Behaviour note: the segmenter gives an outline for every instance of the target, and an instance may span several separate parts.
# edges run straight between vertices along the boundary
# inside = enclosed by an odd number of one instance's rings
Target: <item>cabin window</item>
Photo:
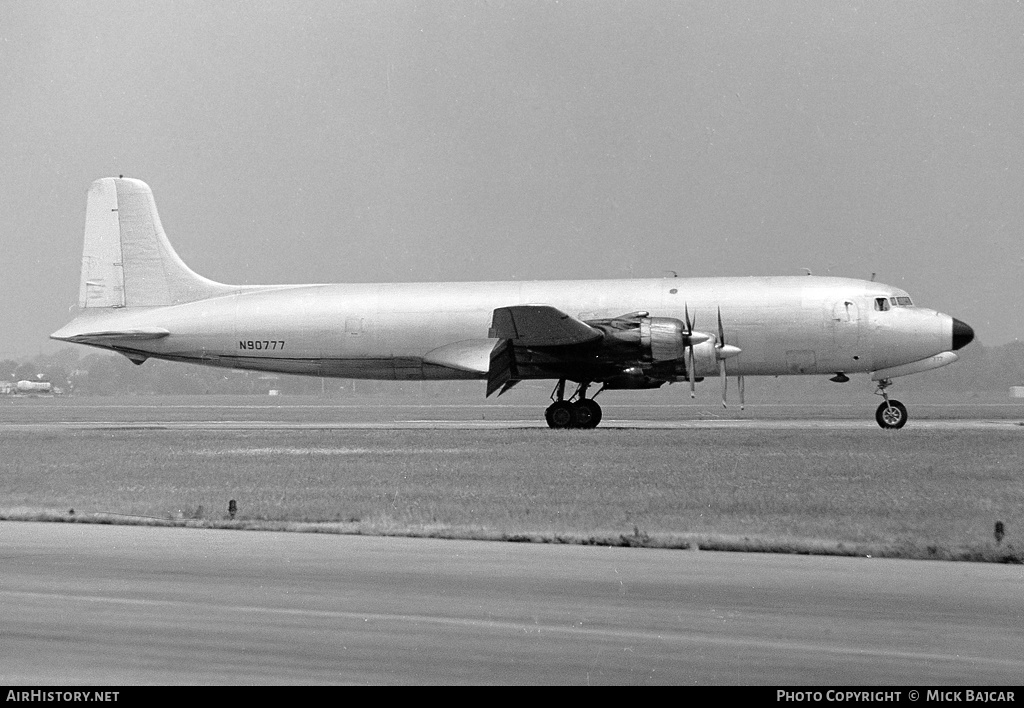
[[[888,299],[884,297],[880,297],[875,299],[875,310],[880,311],[888,311],[890,308],[890,304]]]

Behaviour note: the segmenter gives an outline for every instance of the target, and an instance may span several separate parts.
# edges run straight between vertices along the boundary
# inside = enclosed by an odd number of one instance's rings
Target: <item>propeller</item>
[[[727,408],[727,381],[725,359],[721,356],[726,346],[720,306],[718,309],[718,340],[716,344],[717,351],[722,392],[722,400],[723,408]]]
[[[688,308],[688,304],[684,304],[685,330],[682,334],[682,340],[687,349],[687,371],[690,387],[691,398],[695,398],[695,346],[702,344],[712,339],[714,335],[695,331],[696,319],[695,315],[691,318]],[[735,347],[727,347],[722,357],[727,357],[739,353],[739,349]]]
[[[694,352],[693,333],[693,329],[695,322],[695,317],[691,321],[688,311],[688,305],[684,305],[685,321],[687,330],[686,334],[686,338],[689,344],[688,349],[688,359],[687,366],[691,398],[695,398]]]
[[[715,345],[719,368],[722,391],[722,398],[723,408],[727,408],[727,380],[725,360],[741,353],[741,349],[735,346],[726,343],[720,306],[718,309],[718,339]],[[741,407],[743,404],[743,388],[742,377],[739,377],[741,396]]]

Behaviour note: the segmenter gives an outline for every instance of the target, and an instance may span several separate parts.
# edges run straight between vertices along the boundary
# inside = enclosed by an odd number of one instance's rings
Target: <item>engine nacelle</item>
[[[687,347],[687,332],[685,324],[678,319],[663,317],[648,317],[644,312],[636,315],[606,320],[594,320],[586,323],[600,330],[605,334],[605,345],[617,349],[636,352],[642,360],[652,362],[672,361],[681,359],[685,356]]]
[[[655,318],[642,318],[640,325],[640,335],[641,348],[650,353],[651,361],[670,361],[679,359],[685,356],[686,348],[684,344],[684,336],[686,332],[685,324],[678,319],[657,317]]]

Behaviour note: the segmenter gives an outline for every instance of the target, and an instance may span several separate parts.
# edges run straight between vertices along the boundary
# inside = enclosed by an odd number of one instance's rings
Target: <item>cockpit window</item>
[[[876,297],[874,301],[874,309],[877,311],[887,311],[894,307],[909,307],[913,306],[911,298],[906,296],[891,296],[889,297]]]

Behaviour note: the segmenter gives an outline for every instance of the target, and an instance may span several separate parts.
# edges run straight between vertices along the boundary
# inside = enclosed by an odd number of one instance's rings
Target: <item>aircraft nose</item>
[[[954,350],[959,350],[971,342],[974,337],[974,331],[969,325],[953,317],[952,336],[952,346]]]

